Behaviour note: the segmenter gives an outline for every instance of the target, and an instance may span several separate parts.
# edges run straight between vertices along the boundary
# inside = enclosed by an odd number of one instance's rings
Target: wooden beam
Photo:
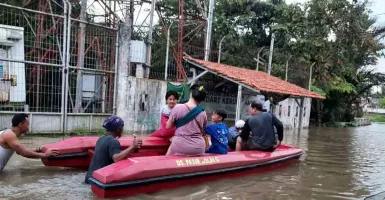
[[[239,115],[241,115],[241,111],[242,97],[242,86],[240,85],[238,85],[237,101],[236,110],[236,118],[235,122],[236,121],[240,120],[241,116]]]
[[[206,70],[204,71],[198,75],[194,77],[193,78],[192,80],[188,81],[188,84],[190,84],[194,82],[203,76],[207,73],[208,73],[208,70]]]

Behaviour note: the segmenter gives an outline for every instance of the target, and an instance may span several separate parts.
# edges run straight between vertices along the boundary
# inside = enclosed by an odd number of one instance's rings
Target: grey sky
[[[385,25],[385,0],[372,0],[370,1],[371,7],[372,12],[373,10],[372,16],[376,18],[377,18],[377,24],[381,25]],[[385,58],[383,57],[379,59],[378,63],[375,67],[377,71],[385,73]],[[307,0],[286,0],[287,3],[300,3],[307,2]]]

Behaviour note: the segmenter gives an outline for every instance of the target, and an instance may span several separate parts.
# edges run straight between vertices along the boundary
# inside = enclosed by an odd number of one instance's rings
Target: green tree
[[[309,68],[313,63],[312,89],[317,92],[325,94],[328,99],[324,101],[314,100],[312,108],[312,117],[316,118],[319,124],[327,122],[352,120],[356,116],[360,116],[362,112],[360,106],[361,99],[369,96],[372,87],[385,82],[385,76],[372,70],[366,66],[376,65],[378,57],[383,56],[384,44],[379,41],[385,37],[385,27],[375,26],[375,20],[369,16],[368,1],[356,2],[351,3],[347,0],[312,0],[303,4],[287,4],[281,0],[270,0],[266,1],[252,0],[225,0],[216,2],[212,49],[216,49],[219,41],[226,36],[223,46],[222,63],[249,68],[255,68],[255,64],[252,60],[260,48],[269,46],[272,30],[276,35],[273,60],[273,75],[284,78],[285,72],[285,64],[290,55],[289,81],[306,88],[308,88]],[[190,3],[185,3],[186,13],[201,16],[201,12],[195,5],[193,0],[186,0]],[[163,4],[176,8],[176,1],[162,0]],[[176,11],[163,10],[166,17],[177,16]],[[200,37],[194,45],[203,48],[204,37]],[[268,59],[267,49],[261,56],[266,60]],[[175,42],[177,37],[173,35]]]

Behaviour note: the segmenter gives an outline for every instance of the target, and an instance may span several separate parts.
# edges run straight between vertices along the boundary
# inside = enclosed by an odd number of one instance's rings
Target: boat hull
[[[200,157],[185,158],[178,156],[159,156],[129,159],[125,161],[119,162],[98,170],[93,173],[93,177],[89,180],[93,193],[100,197],[105,198],[127,196],[131,196],[143,193],[151,193],[166,189],[179,187],[196,184],[200,184],[204,182],[225,178],[229,178],[241,176],[252,173],[260,173],[288,165],[299,158],[304,153],[300,149],[284,146],[272,153],[255,151],[231,152],[225,155],[218,155],[210,154]]]
[[[45,152],[49,148],[53,148],[58,149],[60,155],[56,156],[42,159],[43,164],[46,166],[73,167],[76,168],[87,168],[90,164],[95,146],[97,141],[99,137],[74,137],[72,138],[43,146],[42,151]],[[142,148],[137,152],[133,153],[130,157],[140,157],[149,156],[164,155],[167,151],[170,142],[161,138],[151,137],[140,137],[143,141]],[[132,143],[134,137],[123,137],[119,139],[122,149],[122,150],[128,148]]]

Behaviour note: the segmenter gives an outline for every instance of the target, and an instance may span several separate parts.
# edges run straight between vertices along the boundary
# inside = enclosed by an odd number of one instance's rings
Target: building
[[[271,112],[275,114],[283,123],[286,128],[304,128],[309,127],[311,102],[311,98],[325,99],[326,98],[318,94],[282,80],[276,77],[271,76],[263,72],[242,68],[195,59],[190,57],[185,57],[186,61],[196,68],[199,73],[197,76],[188,82],[195,82],[206,86],[209,94],[205,103],[202,103],[208,113],[217,107],[225,108],[230,115],[229,120],[233,121],[239,119],[247,119],[248,115],[248,107],[251,101],[260,95],[267,96],[273,104]]]
[[[24,52],[24,29],[21,27],[9,26],[0,24],[0,110],[22,110],[26,101],[26,92],[25,75]],[[17,60],[20,62],[7,62],[7,60]]]

